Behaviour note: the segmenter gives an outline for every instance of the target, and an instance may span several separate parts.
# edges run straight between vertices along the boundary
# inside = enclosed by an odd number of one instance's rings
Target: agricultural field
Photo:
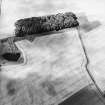
[[[4,51],[0,51],[0,63],[2,63],[0,69],[0,105],[56,105],[60,103],[69,97],[70,97],[82,89],[93,83],[93,82],[87,72],[87,67],[90,72],[93,76],[98,86],[101,90],[103,94],[105,90],[105,72],[104,68],[105,62],[105,32],[105,24],[104,13],[105,9],[104,4],[105,6],[105,1],[103,0],[99,1],[99,0],[69,0],[40,0],[36,1],[30,0],[2,0],[1,5],[0,28],[0,39],[14,36],[14,31],[15,27],[14,23],[19,19],[40,16],[49,15],[58,13],[71,12],[75,13],[78,18],[80,25],[80,31],[76,28],[70,29],[66,29],[62,31],[51,33],[47,33],[45,36],[37,37],[31,41],[26,39],[15,42],[16,50],[20,52],[22,61],[21,60],[12,62],[3,59],[1,56],[10,46],[6,42],[5,49],[0,41],[0,49]],[[69,103],[69,105],[81,105],[77,104]],[[82,39],[82,44],[79,36],[80,35]],[[89,105],[97,105],[93,103]],[[83,45],[85,49],[84,53]]]

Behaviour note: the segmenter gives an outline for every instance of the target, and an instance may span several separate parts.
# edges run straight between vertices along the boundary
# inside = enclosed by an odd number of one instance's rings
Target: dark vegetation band
[[[35,34],[37,36],[38,34],[38,37],[41,33],[53,31],[57,31],[67,28],[72,28],[78,26],[79,24],[77,20],[77,18],[75,14],[71,12],[66,12],[68,13],[59,13],[55,15],[44,16],[38,17],[34,17],[21,19],[16,21],[15,25],[16,27],[15,31],[15,35],[18,37],[23,37],[27,35],[30,35]]]

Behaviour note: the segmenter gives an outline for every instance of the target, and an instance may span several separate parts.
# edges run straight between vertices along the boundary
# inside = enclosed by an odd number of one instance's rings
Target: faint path
[[[105,26],[103,25],[102,25],[99,27],[98,28],[86,33],[81,33],[84,35],[82,36],[85,43],[84,43],[86,47],[90,61],[90,63],[89,68],[92,74],[96,80],[99,86],[102,90],[103,91],[105,91],[105,76],[104,78],[105,72],[104,68],[105,62],[105,54],[104,56],[105,50],[104,51],[105,43],[105,30],[104,32]]]

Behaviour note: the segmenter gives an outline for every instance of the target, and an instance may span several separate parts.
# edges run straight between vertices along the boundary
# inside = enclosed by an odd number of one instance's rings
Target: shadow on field
[[[89,86],[88,86],[81,90],[71,97],[66,100],[60,104],[58,105],[104,105],[104,104],[100,98],[100,97],[97,92],[98,91],[94,88],[95,87],[91,85]],[[102,96],[101,97],[102,99]]]

